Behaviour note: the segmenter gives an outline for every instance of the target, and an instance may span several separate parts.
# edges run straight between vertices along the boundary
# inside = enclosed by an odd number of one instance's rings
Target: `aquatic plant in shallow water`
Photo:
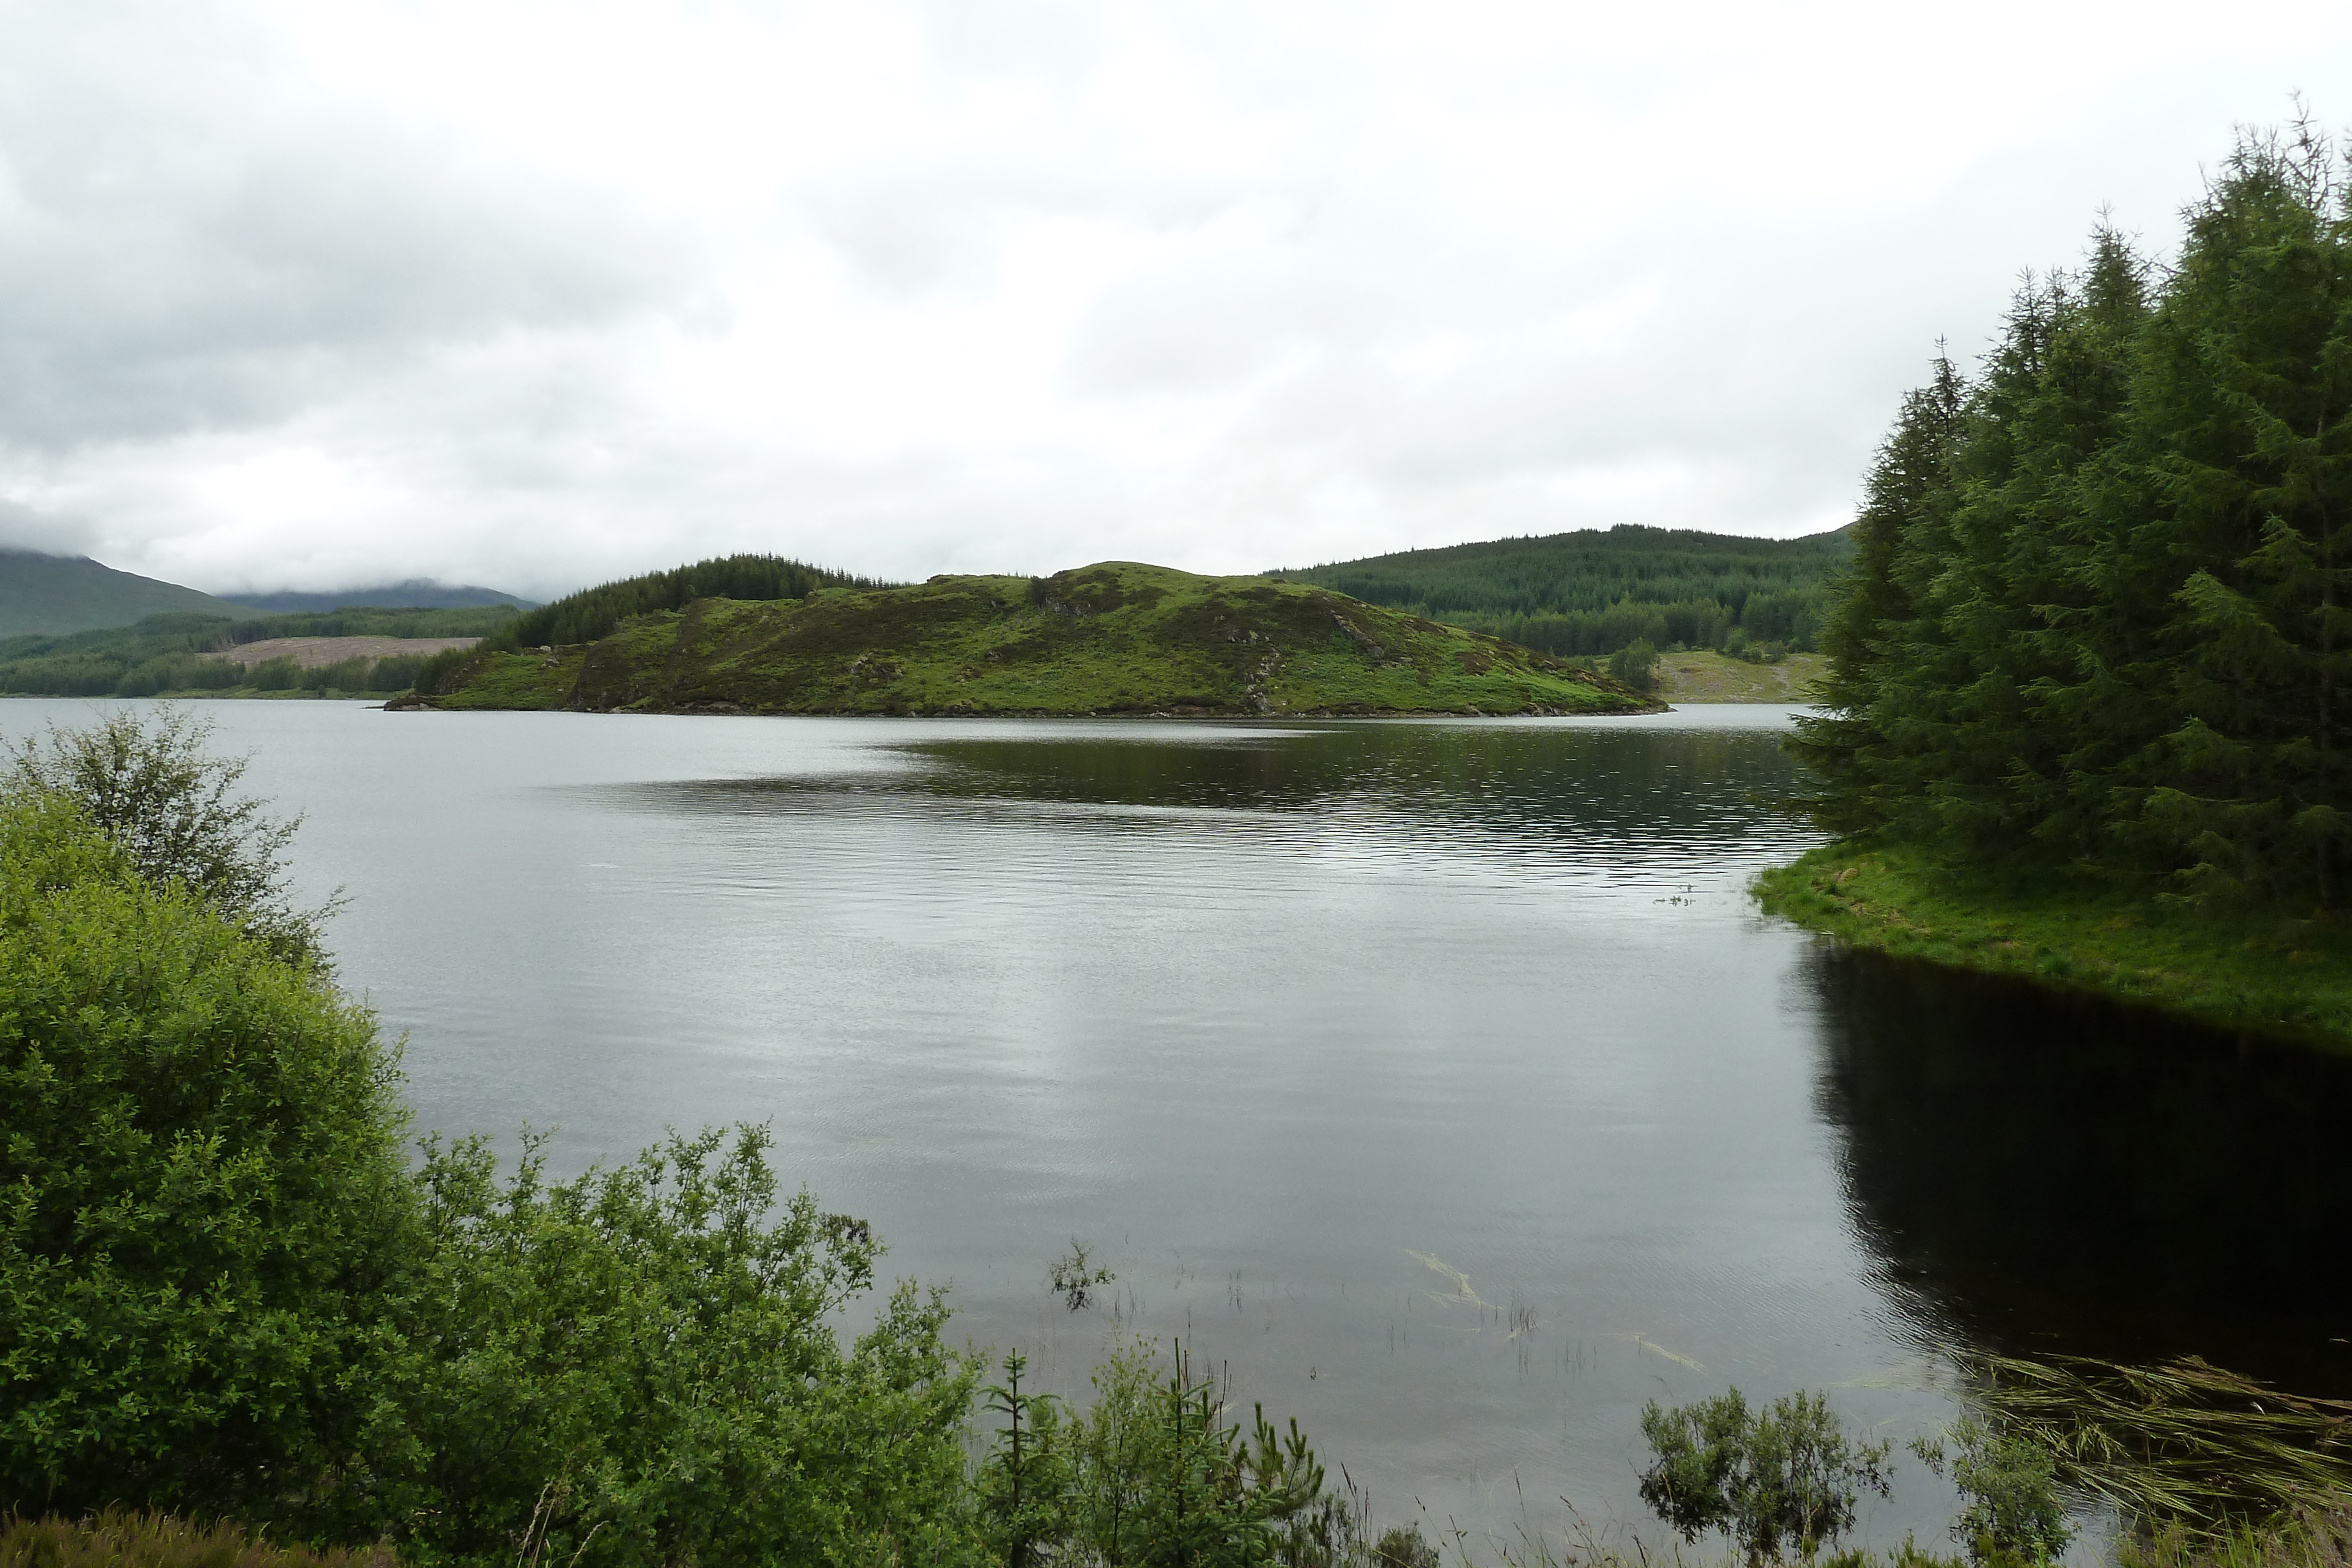
[[[2286,1514],[2319,1497],[2352,1495],[2352,1402],[2292,1395],[2191,1356],[2156,1365],[2126,1365],[2079,1356],[2032,1360],[1987,1354],[1965,1359],[1976,1404],[2011,1436],[2038,1445],[2052,1456],[2060,1483],[2137,1518],[2209,1527]]]

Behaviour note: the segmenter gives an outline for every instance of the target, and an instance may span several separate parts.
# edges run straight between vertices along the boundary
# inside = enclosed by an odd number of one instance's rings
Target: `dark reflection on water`
[[[1364,724],[1305,729],[1223,729],[1172,741],[1165,731],[923,740],[880,748],[898,765],[863,772],[666,781],[604,790],[605,798],[663,811],[835,810],[860,803],[889,810],[909,797],[990,805],[1048,804],[1181,812],[1319,813],[1361,805],[1490,831],[1614,841],[1636,855],[1661,845],[1757,833],[1793,841],[1803,835],[1758,808],[1788,789],[1788,772],[1772,732],[1747,729],[1654,731]]]
[[[1817,950],[1803,966],[1822,1006],[1821,1113],[1843,1134],[1843,1174],[1856,1227],[1907,1311],[1930,1338],[2019,1354],[2067,1354],[2139,1363],[2192,1354],[2308,1394],[2352,1395],[2352,1059],[2245,1040],[2091,1000],[1870,956]]]

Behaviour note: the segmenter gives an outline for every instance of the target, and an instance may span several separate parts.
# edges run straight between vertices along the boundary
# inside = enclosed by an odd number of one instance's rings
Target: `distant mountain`
[[[0,637],[36,633],[56,634],[129,625],[154,613],[178,612],[241,617],[243,608],[188,588],[110,569],[94,560],[0,547]]]
[[[320,592],[289,591],[259,594],[245,593],[235,596],[235,603],[274,613],[322,612],[349,608],[478,608],[509,604],[522,610],[536,608],[536,602],[496,590],[470,585],[448,585],[427,580],[410,580],[393,585]]]

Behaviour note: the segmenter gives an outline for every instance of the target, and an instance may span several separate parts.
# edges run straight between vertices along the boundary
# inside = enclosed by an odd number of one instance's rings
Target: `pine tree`
[[[2118,713],[2106,718],[2115,761],[2096,773],[2116,846],[2175,874],[2176,890],[2196,895],[2308,892],[2332,899],[2347,783],[2334,731],[2345,581],[2337,537],[2352,487],[2345,450],[2352,434],[2352,343],[2347,342],[2352,288],[2340,196],[2332,188],[2330,150],[2303,129],[2294,138],[2245,141],[2191,218],[2180,263],[2145,334],[2130,437],[2142,514],[2104,563],[2102,588],[2137,634],[2125,645],[2125,677],[2154,711],[2117,732]]]
[[[1892,813],[1877,782],[1893,744],[1881,700],[1888,688],[1891,658],[1917,613],[1911,539],[1948,507],[1950,462],[1967,389],[1948,357],[1938,353],[1929,384],[1907,395],[1894,431],[1880,448],[1866,484],[1864,504],[1853,527],[1854,555],[1820,641],[1829,664],[1821,686],[1823,715],[1801,718],[1791,747],[1822,776],[1826,787],[1813,803],[1816,817],[1837,831],[1860,831],[1884,827]]]
[[[1973,385],[1941,356],[1929,385],[1910,395],[1874,465],[1854,531],[1854,563],[1822,633],[1827,714],[1803,722],[1793,746],[1822,777],[1817,816],[1839,831],[1885,833],[1977,862],[2027,856],[2162,878],[2171,896],[2336,900],[2352,821],[2352,777],[2340,734],[2352,642],[2352,566],[2343,534],[2352,498],[2352,212],[2328,142],[2299,123],[2284,135],[2244,138],[2202,201],[2190,209],[2179,265],[2159,283],[2119,235],[2102,226],[2083,271],[2027,281]]]

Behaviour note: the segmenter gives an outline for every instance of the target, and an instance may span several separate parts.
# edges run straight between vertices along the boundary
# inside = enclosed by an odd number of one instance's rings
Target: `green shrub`
[[[1180,1354],[1162,1377],[1151,1343],[1118,1346],[1094,1375],[1095,1401],[1084,1416],[1066,1416],[1056,1402],[1018,1393],[1018,1357],[1007,1358],[1008,1385],[992,1390],[992,1406],[1008,1420],[977,1477],[977,1488],[995,1558],[1009,1564],[1064,1561],[1117,1565],[1197,1564],[1199,1568],[1254,1568],[1367,1560],[1347,1518],[1325,1495],[1323,1469],[1294,1420],[1282,1435],[1257,1411],[1249,1433],[1229,1419],[1212,1385],[1192,1379]],[[1016,1412],[1027,1431],[1014,1441]]]
[[[940,1298],[901,1284],[866,1333],[845,1348],[829,1320],[872,1287],[877,1245],[861,1221],[820,1212],[805,1193],[778,1205],[764,1132],[745,1128],[726,1146],[715,1132],[670,1143],[617,1168],[546,1184],[535,1144],[504,1184],[482,1142],[430,1147],[421,1177],[425,1236],[406,1337],[420,1351],[407,1406],[414,1467],[385,1490],[385,1522],[403,1521],[409,1561],[512,1563],[524,1550],[569,1564],[898,1562],[954,1564],[973,1551],[962,1442],[975,1370],[940,1337],[949,1313]]]
[[[987,1387],[987,1409],[1004,1419],[975,1479],[989,1558],[1010,1568],[1033,1568],[1055,1556],[1069,1533],[1074,1489],[1073,1453],[1054,1396],[1021,1391],[1025,1361],[1016,1351],[1004,1358],[1005,1384]]]
[[[0,1509],[75,1511],[125,1504],[278,1523],[313,1539],[394,1538],[413,1563],[499,1563],[562,1550],[568,1563],[961,1562],[972,1545],[962,1440],[972,1369],[941,1342],[946,1307],[903,1285],[854,1345],[838,1343],[831,1317],[871,1287],[877,1246],[863,1225],[797,1197],[778,1206],[762,1133],[677,1141],[623,1167],[548,1185],[533,1155],[504,1183],[480,1143],[430,1148],[421,1174],[408,1174],[393,1062],[364,1010],[344,1004],[317,965],[288,960],[171,877],[156,881],[64,790],[16,789],[0,805]]]
[[[320,927],[336,904],[308,910],[296,906],[289,893],[284,851],[299,827],[299,819],[273,819],[265,801],[236,794],[247,762],[207,754],[211,724],[169,711],[150,726],[139,716],[119,713],[81,730],[49,729],[43,737],[16,746],[0,764],[0,793],[68,800],[128,854],[131,871],[156,887],[181,886],[224,917],[242,925],[286,957],[316,958],[320,951]]]
[[[0,798],[0,1102],[8,1107],[0,1165],[0,1508],[82,1510],[109,1504],[247,1510],[258,1520],[295,1510],[307,1488],[352,1454],[378,1401],[387,1342],[379,1317],[411,1254],[413,1193],[404,1171],[393,1061],[364,1010],[344,1003],[313,966],[285,962],[265,940],[217,916],[188,883],[142,878],[138,854],[100,830],[68,793],[20,790]]]
[[[1652,643],[1645,638],[1637,638],[1611,655],[1608,668],[1612,678],[1638,690],[1650,690],[1654,685],[1659,655]]]

